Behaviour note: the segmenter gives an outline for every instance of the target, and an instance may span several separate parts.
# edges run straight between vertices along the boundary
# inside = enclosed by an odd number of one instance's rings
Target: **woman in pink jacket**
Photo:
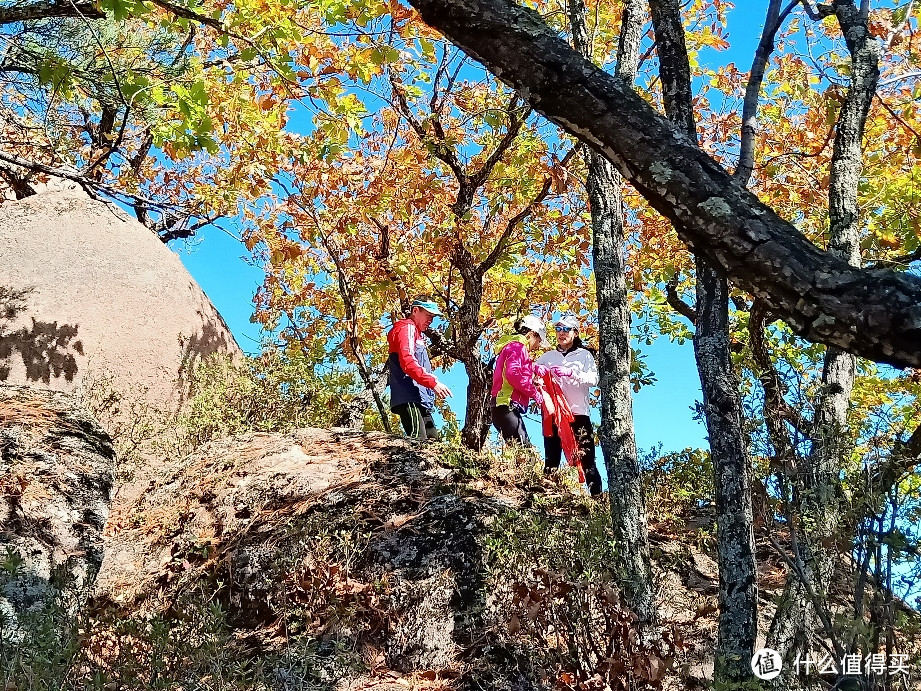
[[[505,441],[531,445],[524,425],[523,414],[531,399],[542,405],[542,393],[535,384],[535,368],[530,353],[541,347],[548,347],[545,327],[537,317],[528,315],[515,324],[515,334],[499,340],[496,346],[498,353],[493,374],[492,397],[492,422]]]

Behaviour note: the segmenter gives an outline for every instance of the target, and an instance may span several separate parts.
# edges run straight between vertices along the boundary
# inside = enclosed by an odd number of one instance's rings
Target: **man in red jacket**
[[[432,367],[422,335],[430,326],[434,318],[442,314],[435,302],[425,296],[412,301],[410,316],[395,323],[387,336],[389,351],[388,359],[389,371],[388,377],[391,390],[391,410],[399,416],[407,435],[422,441],[437,438],[438,434],[432,415],[435,397],[444,398],[452,395],[450,390],[432,374]]]

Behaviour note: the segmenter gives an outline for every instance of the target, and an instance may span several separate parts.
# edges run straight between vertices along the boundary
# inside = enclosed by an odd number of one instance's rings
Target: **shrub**
[[[703,450],[687,448],[681,451],[660,456],[654,452],[643,460],[644,471],[643,476],[648,521],[666,531],[683,527],[685,518],[698,506],[711,503],[714,495],[713,468],[709,453]]]
[[[617,547],[613,541],[607,504],[564,495],[533,504],[534,509],[509,512],[494,523],[486,544],[486,563],[490,564],[490,589],[493,593],[495,610],[505,618],[506,639],[539,654],[532,661],[532,674],[545,684],[562,689],[659,689],[678,652],[686,648],[679,635],[669,629],[650,635],[639,630],[635,618],[621,599],[611,567]]]

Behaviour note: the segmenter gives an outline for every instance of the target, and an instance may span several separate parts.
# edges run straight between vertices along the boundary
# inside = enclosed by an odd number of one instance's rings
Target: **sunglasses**
[[[555,327],[555,331],[559,333],[568,333],[574,330],[572,327],[556,326]]]

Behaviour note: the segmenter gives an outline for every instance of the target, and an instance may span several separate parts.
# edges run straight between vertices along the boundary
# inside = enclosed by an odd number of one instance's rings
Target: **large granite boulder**
[[[72,395],[20,386],[0,385],[0,570],[0,643],[21,643],[51,607],[70,615],[79,610],[89,593],[103,558],[103,529],[108,516],[115,453],[105,432],[77,403]]]
[[[240,350],[219,314],[176,256],[153,233],[113,205],[92,200],[79,190],[56,190],[0,205],[0,243],[5,251],[0,269],[0,382],[32,385],[59,391],[78,391],[92,382],[106,379],[120,394],[130,390],[160,409],[173,408],[181,400],[183,367],[216,351],[238,356]]]

